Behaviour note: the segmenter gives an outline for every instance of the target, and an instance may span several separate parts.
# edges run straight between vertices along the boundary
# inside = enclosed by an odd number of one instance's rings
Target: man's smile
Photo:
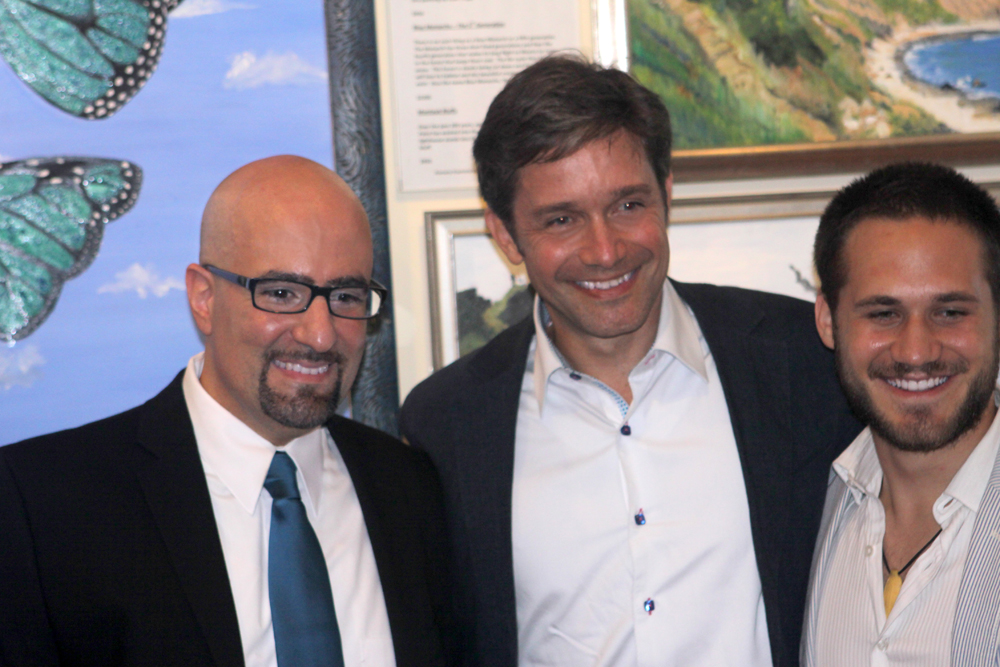
[[[604,281],[575,281],[576,284],[588,290],[608,290],[623,284],[629,281],[634,277],[636,270],[632,270],[616,278]]]
[[[308,375],[320,375],[325,373],[330,369],[330,364],[325,364],[318,366],[305,366],[299,363],[293,362],[284,362],[275,358],[272,363],[280,369]]]
[[[898,378],[885,378],[885,381],[891,386],[895,388],[910,392],[924,392],[939,387],[948,381],[951,376],[942,376],[940,377],[932,377],[918,380]]]

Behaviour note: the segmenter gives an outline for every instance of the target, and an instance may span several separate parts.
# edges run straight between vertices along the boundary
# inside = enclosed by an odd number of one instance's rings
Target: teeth
[[[631,278],[634,273],[634,270],[618,278],[607,281],[602,281],[598,282],[592,281],[579,281],[576,283],[587,289],[607,290],[617,286],[625,282]]]
[[[274,364],[278,367],[285,370],[289,370],[300,373],[310,375],[318,375],[324,373],[329,369],[329,365],[326,365],[315,368],[309,368],[296,363],[286,363],[279,360],[274,360]]]
[[[891,386],[908,391],[926,391],[941,385],[947,380],[947,377],[939,377],[920,380],[890,379],[886,380]]]

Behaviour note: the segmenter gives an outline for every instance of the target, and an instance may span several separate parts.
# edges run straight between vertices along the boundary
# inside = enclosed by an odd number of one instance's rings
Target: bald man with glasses
[[[0,663],[9,664],[224,665],[258,667],[447,665],[453,663],[446,544],[440,485],[429,459],[387,435],[334,414],[356,378],[364,348],[367,320],[378,315],[388,293],[372,279],[372,241],[365,213],[349,187],[330,170],[300,157],[280,156],[251,163],[232,174],[213,192],[202,220],[200,262],[187,267],[186,283],[191,313],[206,345],[164,391],[143,405],[97,423],[0,448]]]

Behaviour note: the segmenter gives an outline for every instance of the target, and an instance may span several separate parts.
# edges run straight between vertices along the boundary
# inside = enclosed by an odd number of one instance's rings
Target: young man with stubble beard
[[[825,343],[835,350],[839,377],[852,407],[867,427],[833,464],[810,590],[802,652],[804,665],[842,667],[881,665],[980,667],[998,664],[1000,603],[1000,425],[997,419],[998,305],[1000,298],[1000,212],[989,194],[950,168],[927,164],[901,164],[880,169],[849,185],[835,197],[821,218],[815,246],[815,263],[822,285],[816,305],[816,325]]]

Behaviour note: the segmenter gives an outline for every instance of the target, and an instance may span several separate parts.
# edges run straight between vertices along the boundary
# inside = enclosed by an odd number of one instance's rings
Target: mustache
[[[951,362],[937,360],[918,365],[908,364],[904,362],[898,362],[874,363],[869,366],[868,373],[870,379],[903,379],[907,374],[920,373],[930,376],[955,375],[967,372],[969,368],[968,363],[962,360],[958,360]]]
[[[346,361],[344,355],[339,352],[332,350],[325,352],[317,352],[308,348],[307,350],[295,350],[291,351],[275,350],[268,350],[264,355],[264,360],[267,365],[279,357],[286,360],[313,362],[314,363],[323,363],[331,365],[343,365]]]

